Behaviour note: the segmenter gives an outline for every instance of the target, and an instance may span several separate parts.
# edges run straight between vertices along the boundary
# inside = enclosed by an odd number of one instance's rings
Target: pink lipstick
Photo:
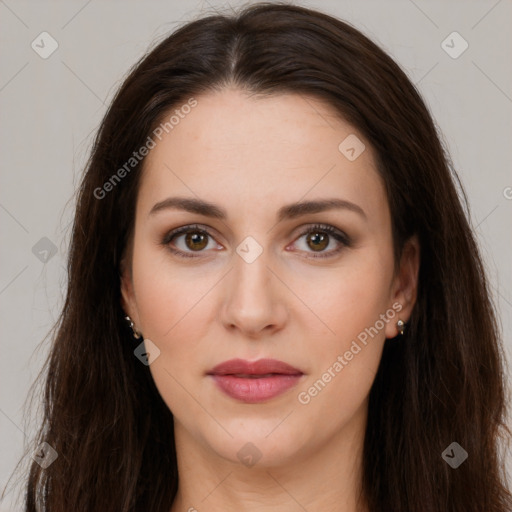
[[[273,359],[262,359],[252,362],[240,359],[232,359],[216,366],[208,373],[214,380],[219,389],[232,398],[247,403],[258,403],[267,401],[283,393],[297,384],[302,376],[303,372],[281,361]]]

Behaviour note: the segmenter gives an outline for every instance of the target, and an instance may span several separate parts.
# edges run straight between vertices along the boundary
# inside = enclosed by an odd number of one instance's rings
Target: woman
[[[459,181],[441,145],[432,119],[414,86],[391,58],[352,26],[313,10],[275,3],[253,5],[232,16],[212,16],[189,23],[164,40],[136,65],[117,93],[99,129],[79,192],[69,258],[67,296],[48,362],[44,420],[28,482],[26,510],[70,511],[323,510],[346,512],[504,512],[512,507],[499,456],[499,439],[507,439],[504,378],[500,344],[482,263],[456,188]]]

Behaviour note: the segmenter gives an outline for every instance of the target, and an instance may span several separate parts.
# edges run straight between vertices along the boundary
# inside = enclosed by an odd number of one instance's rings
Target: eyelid
[[[294,235],[293,243],[303,236],[315,231],[325,232],[330,237],[335,239],[343,247],[328,251],[321,251],[315,254],[315,251],[304,251],[309,255],[305,258],[328,258],[336,255],[345,247],[349,247],[353,244],[351,238],[341,230],[329,224],[318,223],[314,223],[299,227],[300,231]],[[193,251],[184,251],[172,248],[170,244],[173,239],[186,233],[196,231],[207,235],[218,243],[215,237],[212,233],[214,229],[208,226],[197,224],[189,224],[174,229],[164,235],[161,243],[175,254],[181,257],[187,258],[196,257],[204,257],[208,251],[197,251],[195,255]],[[292,251],[295,252],[304,252],[302,251]]]

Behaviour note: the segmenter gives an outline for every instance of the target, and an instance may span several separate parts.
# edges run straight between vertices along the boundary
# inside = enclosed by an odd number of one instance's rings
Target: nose
[[[237,331],[245,337],[256,338],[276,332],[282,329],[286,323],[288,316],[288,311],[285,300],[287,289],[276,276],[274,271],[268,267],[268,259],[264,251],[256,260],[249,263],[237,254],[234,255],[233,263],[234,267],[227,277],[225,299],[221,309],[221,321],[228,330]]]

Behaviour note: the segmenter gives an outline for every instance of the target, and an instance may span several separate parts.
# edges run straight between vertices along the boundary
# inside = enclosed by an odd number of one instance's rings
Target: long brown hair
[[[132,231],[138,186],[144,159],[104,194],[97,193],[145,142],[167,112],[199,94],[233,85],[256,95],[296,93],[324,100],[368,139],[375,150],[392,217],[395,257],[398,262],[404,242],[416,233],[421,246],[418,298],[405,337],[386,341],[380,366],[370,393],[368,421],[364,445],[363,493],[371,512],[506,512],[512,509],[499,442],[507,439],[503,352],[481,258],[466,215],[467,200],[430,115],[416,88],[388,55],[351,25],[314,10],[272,2],[251,5],[232,15],[213,15],[190,22],[162,41],[135,66],[118,91],[99,128],[78,195],[69,256],[67,294],[46,366],[44,396],[44,419],[36,444],[45,441],[55,449],[59,457],[46,469],[32,462],[26,490],[26,511],[135,511],[168,512],[176,495],[178,480],[172,414],[161,398],[147,368],[133,355],[133,342],[120,303],[120,261]],[[454,470],[441,455],[455,441],[469,454],[467,460]]]

